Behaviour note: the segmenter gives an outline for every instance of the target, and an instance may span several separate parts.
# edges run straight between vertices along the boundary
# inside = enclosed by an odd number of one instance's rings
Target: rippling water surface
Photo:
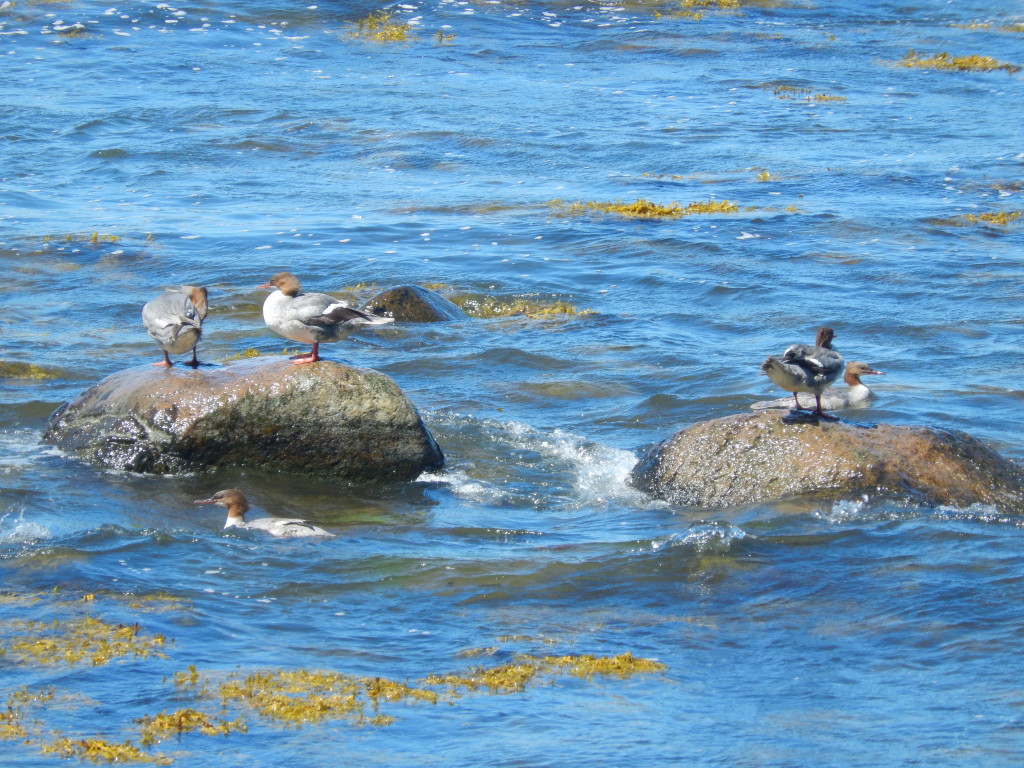
[[[761,358],[832,324],[840,351],[885,371],[874,407],[850,418],[962,429],[1022,459],[1022,221],[974,222],[967,215],[1020,211],[1024,169],[1021,73],[935,71],[894,66],[910,50],[1024,63],[1024,6],[1016,2],[743,2],[738,9],[685,10],[680,4],[431,0],[387,7],[416,33],[406,44],[352,38],[373,3],[105,3],[77,1],[0,4],[0,228],[2,380],[0,418],[0,681],[50,702],[21,704],[25,736],[2,730],[5,766],[51,765],[61,758],[42,749],[60,737],[141,743],[136,719],[190,707],[247,721],[224,737],[190,733],[145,748],[182,766],[903,766],[1019,766],[1024,745],[1022,521],[991,508],[926,508],[868,496],[835,502],[810,499],[715,512],[671,507],[628,488],[624,479],[642,451],[691,422],[746,411],[751,401],[779,395],[757,371]],[[327,347],[328,356],[389,373],[416,404],[449,458],[445,470],[399,487],[357,487],[242,471],[155,478],[97,471],[39,444],[49,412],[108,374],[158,357],[138,318],[141,305],[167,285],[207,284],[212,307],[200,355],[217,362],[250,348],[276,355],[288,344],[262,325],[260,284],[281,268],[296,272],[308,289],[364,297],[393,284],[424,283],[456,298],[569,302],[577,314],[473,318],[450,324],[388,326]],[[208,686],[257,670],[317,670],[420,684],[428,675],[497,666],[526,655],[625,654],[661,662],[664,671],[629,676],[542,674],[518,691],[464,690],[439,702],[381,702],[390,724],[341,718],[294,728],[172,682],[192,665]],[[162,656],[47,664],[13,653],[15,640],[86,615],[168,638]],[[334,540],[285,542],[221,530],[222,517],[191,501],[232,485],[242,487],[266,514],[306,517],[338,534]],[[657,220],[565,211],[575,201],[733,202],[740,211]]]

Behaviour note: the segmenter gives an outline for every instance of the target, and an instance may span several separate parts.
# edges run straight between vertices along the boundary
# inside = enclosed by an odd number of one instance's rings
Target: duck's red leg
[[[821,397],[820,393],[815,393],[816,403],[816,408],[814,412],[819,417],[829,420],[834,420],[838,421],[839,417],[828,414],[823,411],[821,403]]]
[[[292,358],[293,364],[303,364],[315,362],[320,360],[318,353],[318,342],[314,342],[311,353],[308,355]]]

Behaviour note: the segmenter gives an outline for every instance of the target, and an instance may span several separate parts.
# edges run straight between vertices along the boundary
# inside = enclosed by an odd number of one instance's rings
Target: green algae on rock
[[[452,301],[470,317],[481,318],[490,318],[523,316],[535,319],[545,319],[560,316],[591,315],[595,311],[588,309],[578,309],[568,301],[560,300],[547,301],[539,299],[520,297],[512,297],[504,298],[496,296],[463,295],[452,297]]]

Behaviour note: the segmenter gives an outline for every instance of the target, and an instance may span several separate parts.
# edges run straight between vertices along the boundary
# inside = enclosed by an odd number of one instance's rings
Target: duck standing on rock
[[[803,410],[797,393],[804,392],[814,394],[816,406],[812,413],[820,417],[833,420],[838,418],[824,413],[822,406],[821,395],[835,380],[843,369],[843,357],[830,347],[835,334],[831,328],[823,327],[818,330],[814,345],[794,344],[785,351],[781,359],[770,355],[761,365],[761,371],[767,375],[771,381],[781,388],[793,393],[795,404],[795,410]]]
[[[858,361],[851,361],[846,364],[844,380],[848,387],[845,391],[830,390],[821,395],[821,405],[824,410],[834,410],[865,405],[872,397],[872,391],[860,378],[864,375],[885,375],[882,371],[876,370],[866,363]],[[788,397],[774,400],[755,402],[750,407],[754,410],[780,409],[792,407]],[[812,410],[814,403],[810,396],[804,393],[804,397],[796,396],[800,407],[805,410]]]
[[[188,285],[169,290],[144,305],[142,312],[143,323],[148,333],[162,348],[165,360],[152,364],[171,367],[170,354],[182,354],[192,351],[192,361],[186,364],[194,368],[199,366],[196,354],[196,345],[202,334],[202,324],[208,312],[207,288]]]
[[[303,294],[297,277],[288,272],[279,272],[259,288],[274,290],[264,302],[263,311],[264,321],[270,329],[290,340],[314,345],[310,354],[291,357],[294,364],[314,363],[319,360],[318,348],[320,343],[335,341],[346,335],[358,325],[392,323],[393,318],[379,316],[349,307],[327,294],[317,293]]]
[[[316,537],[334,538],[334,534],[300,519],[268,518],[259,518],[246,523],[245,514],[249,508],[248,500],[239,489],[226,489],[217,492],[209,498],[194,501],[198,505],[215,504],[226,507],[228,512],[225,529],[233,527],[264,531],[277,538]]]

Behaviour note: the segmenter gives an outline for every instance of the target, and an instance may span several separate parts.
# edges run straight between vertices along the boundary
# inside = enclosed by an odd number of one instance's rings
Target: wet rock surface
[[[378,372],[328,361],[296,366],[283,356],[239,361],[222,366],[198,368],[141,366],[114,373],[53,413],[44,434],[44,441],[103,467],[147,473],[177,473],[227,466],[240,466],[329,477],[353,482],[406,481],[443,464],[443,455],[416,410],[392,379]]]
[[[802,495],[842,498],[866,493],[877,493],[930,503],[966,507],[977,503],[993,505],[1005,513],[1024,514],[1024,469],[964,432],[919,426],[876,425],[813,420],[787,424],[784,413],[765,412],[701,422],[679,432],[649,451],[634,468],[629,483],[655,496],[680,505],[715,508],[767,502]]]
[[[434,291],[417,285],[405,285],[391,288],[376,295],[367,302],[361,309],[383,316],[390,317],[403,322],[441,322],[465,319],[468,317],[464,311],[452,302]]]

